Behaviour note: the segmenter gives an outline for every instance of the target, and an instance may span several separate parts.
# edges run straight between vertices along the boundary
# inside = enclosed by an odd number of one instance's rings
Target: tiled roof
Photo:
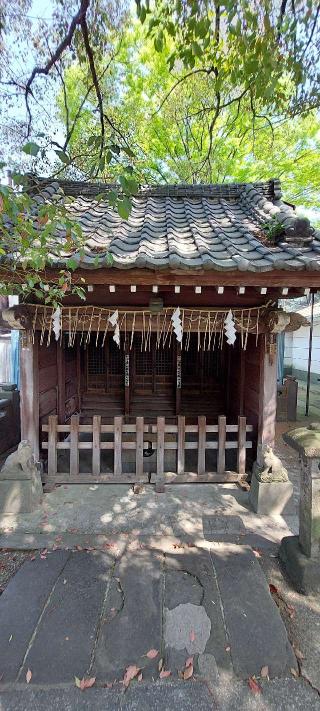
[[[86,239],[85,256],[74,255],[82,268],[93,268],[106,266],[106,255],[111,253],[113,260],[112,266],[119,269],[138,268],[165,269],[201,269],[225,271],[234,270],[263,272],[274,269],[287,270],[320,269],[320,233],[312,229],[308,220],[300,224],[293,207],[282,201],[279,180],[271,180],[264,183],[221,185],[176,185],[142,189],[132,200],[133,206],[128,221],[124,220],[103,200],[97,200],[97,194],[107,190],[112,186],[70,182],[44,183],[36,200],[50,199],[56,191],[75,196],[69,207],[70,213],[80,224]],[[283,224],[286,234],[283,241],[271,247],[263,237],[263,225],[275,217]],[[290,241],[290,233],[299,232],[301,247]]]

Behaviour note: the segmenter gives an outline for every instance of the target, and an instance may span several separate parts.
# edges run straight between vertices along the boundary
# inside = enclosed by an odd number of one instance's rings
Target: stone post
[[[306,427],[298,428],[289,432],[284,435],[284,440],[299,452],[301,472],[301,482],[299,520],[299,536],[292,536],[286,537],[282,540],[279,553],[283,565],[298,590],[304,593],[320,591],[320,422]]]

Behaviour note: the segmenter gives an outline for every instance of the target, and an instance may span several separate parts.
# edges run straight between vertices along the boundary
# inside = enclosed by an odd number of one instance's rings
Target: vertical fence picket
[[[156,485],[156,491],[160,493],[160,492],[164,491],[164,455],[165,433],[165,417],[157,417],[157,462]]]
[[[122,423],[123,421],[121,416],[116,416],[118,417],[114,417],[114,474],[121,477],[122,471]]]
[[[183,474],[185,469],[185,416],[178,416],[178,432],[177,437],[178,435],[177,450],[177,474]]]
[[[139,477],[143,475],[143,452],[144,430],[144,417],[137,417],[136,420],[136,477]]]
[[[239,475],[244,476],[246,472],[246,417],[239,416],[238,421],[238,463],[237,467]]]
[[[217,466],[217,470],[218,474],[224,474],[225,470],[225,457],[226,435],[226,416],[219,416],[218,421],[218,451]]]
[[[57,475],[57,423],[58,419],[56,415],[48,417],[48,477]]]
[[[76,415],[72,415],[70,422],[70,475],[71,477],[79,475],[79,417]]]
[[[96,415],[93,416],[92,439],[92,474],[96,477],[100,475],[101,457],[101,416]]]
[[[205,458],[206,450],[206,416],[199,416],[198,419],[198,474],[201,475],[205,473],[205,462],[206,456]]]

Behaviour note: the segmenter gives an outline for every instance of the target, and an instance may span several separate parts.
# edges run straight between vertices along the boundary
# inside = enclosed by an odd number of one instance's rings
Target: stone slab
[[[301,679],[279,679],[261,682],[262,693],[253,695],[246,682],[236,682],[232,684],[216,685],[211,694],[205,683],[199,681],[143,683],[132,685],[125,694],[117,689],[92,688],[82,694],[77,688],[39,689],[33,690],[32,686],[23,691],[10,691],[1,694],[1,711],[76,711],[138,711],[171,711],[175,709],[183,711],[212,711],[216,709],[222,711],[319,711],[320,707],[319,693]]]
[[[234,515],[224,515],[219,513],[214,515],[203,515],[202,519],[203,527],[203,535],[205,539],[211,541],[223,539],[226,536],[236,536],[245,535],[246,529],[240,516]]]
[[[54,585],[66,566],[70,553],[66,551],[57,551],[43,560],[38,555],[34,561],[26,561],[13,578],[0,597],[0,651],[2,683],[13,682],[17,677],[35,628]]]
[[[157,677],[159,657],[154,660],[150,660],[145,656],[150,648],[160,650],[161,646],[162,622],[162,555],[147,549],[141,549],[138,551],[126,552],[118,562],[115,568],[113,581],[107,601],[100,634],[96,650],[95,661],[93,668],[93,675],[100,681],[109,682],[123,677],[126,668],[134,663],[143,669],[144,678]]]
[[[102,553],[77,552],[71,554],[53,589],[42,617],[35,631],[33,640],[27,655],[19,678],[23,683],[28,668],[32,670],[33,682],[39,684],[74,682],[74,675],[80,678],[90,672],[91,658],[95,648],[96,638],[99,631],[101,612],[110,581],[111,566],[110,557]],[[57,553],[50,553],[50,560],[54,559]]]
[[[224,613],[224,617],[229,639],[230,650],[234,671],[239,678],[247,678],[253,675],[259,675],[262,666],[268,665],[271,678],[291,673],[289,668],[296,668],[296,660],[289,642],[286,631],[279,612],[271,597],[265,576],[256,558],[248,547],[223,544],[217,544],[211,548],[211,555],[214,568],[216,572]]]
[[[295,512],[295,507],[293,497],[293,485],[291,481],[281,482],[260,482],[253,473],[250,490],[250,503],[254,512],[261,514],[269,515],[289,514]]]
[[[217,708],[205,683],[193,681],[183,682],[174,682],[162,682],[145,684],[141,683],[133,683],[125,694],[117,689],[110,689],[92,688],[83,693],[75,688],[43,690],[32,690],[8,692],[1,695],[1,711],[62,711],[128,711],[171,711],[176,708],[185,711],[212,711],[212,709]]]
[[[307,557],[303,552],[300,546],[298,536],[290,536],[283,538],[279,550],[279,556],[282,566],[298,592],[306,594],[316,592],[320,592],[320,556],[314,557]]]
[[[174,553],[166,552],[165,563],[165,628],[168,623],[168,611],[176,611],[176,617],[169,618],[171,623],[174,628],[172,632],[176,637],[178,643],[187,634],[185,647],[182,654],[177,647],[181,648],[181,644],[175,644],[175,647],[166,646],[165,653],[165,667],[172,670],[181,670],[187,657],[193,655],[196,669],[198,654],[204,653],[213,655],[221,673],[231,674],[232,670],[230,655],[225,649],[227,645],[225,627],[221,609],[219,592],[213,569],[209,552],[192,547],[188,549],[179,549]],[[194,611],[195,606],[201,606],[205,613],[203,620],[207,624],[208,631],[204,630],[204,637],[196,623]],[[202,639],[206,639],[205,649],[199,648],[199,643]],[[192,630],[195,634],[195,640],[191,643],[190,636]],[[178,619],[181,623],[180,638],[178,632]],[[165,638],[169,630],[165,630]],[[173,637],[171,632],[169,639]],[[183,610],[179,609],[184,606]]]

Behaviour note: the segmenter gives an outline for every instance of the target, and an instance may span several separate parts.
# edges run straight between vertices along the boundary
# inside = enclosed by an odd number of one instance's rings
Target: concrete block
[[[288,536],[283,538],[279,550],[279,557],[282,565],[298,592],[305,594],[320,592],[320,555],[309,557],[305,555],[300,545],[298,536]]]
[[[30,513],[40,506],[42,498],[42,485],[39,473],[31,479],[24,479],[20,480],[16,479],[0,480],[0,513],[5,514],[13,514]]]
[[[252,508],[256,513],[268,515],[274,515],[294,513],[293,486],[290,481],[278,482],[260,482],[253,473],[251,484],[250,493],[250,503]]]

